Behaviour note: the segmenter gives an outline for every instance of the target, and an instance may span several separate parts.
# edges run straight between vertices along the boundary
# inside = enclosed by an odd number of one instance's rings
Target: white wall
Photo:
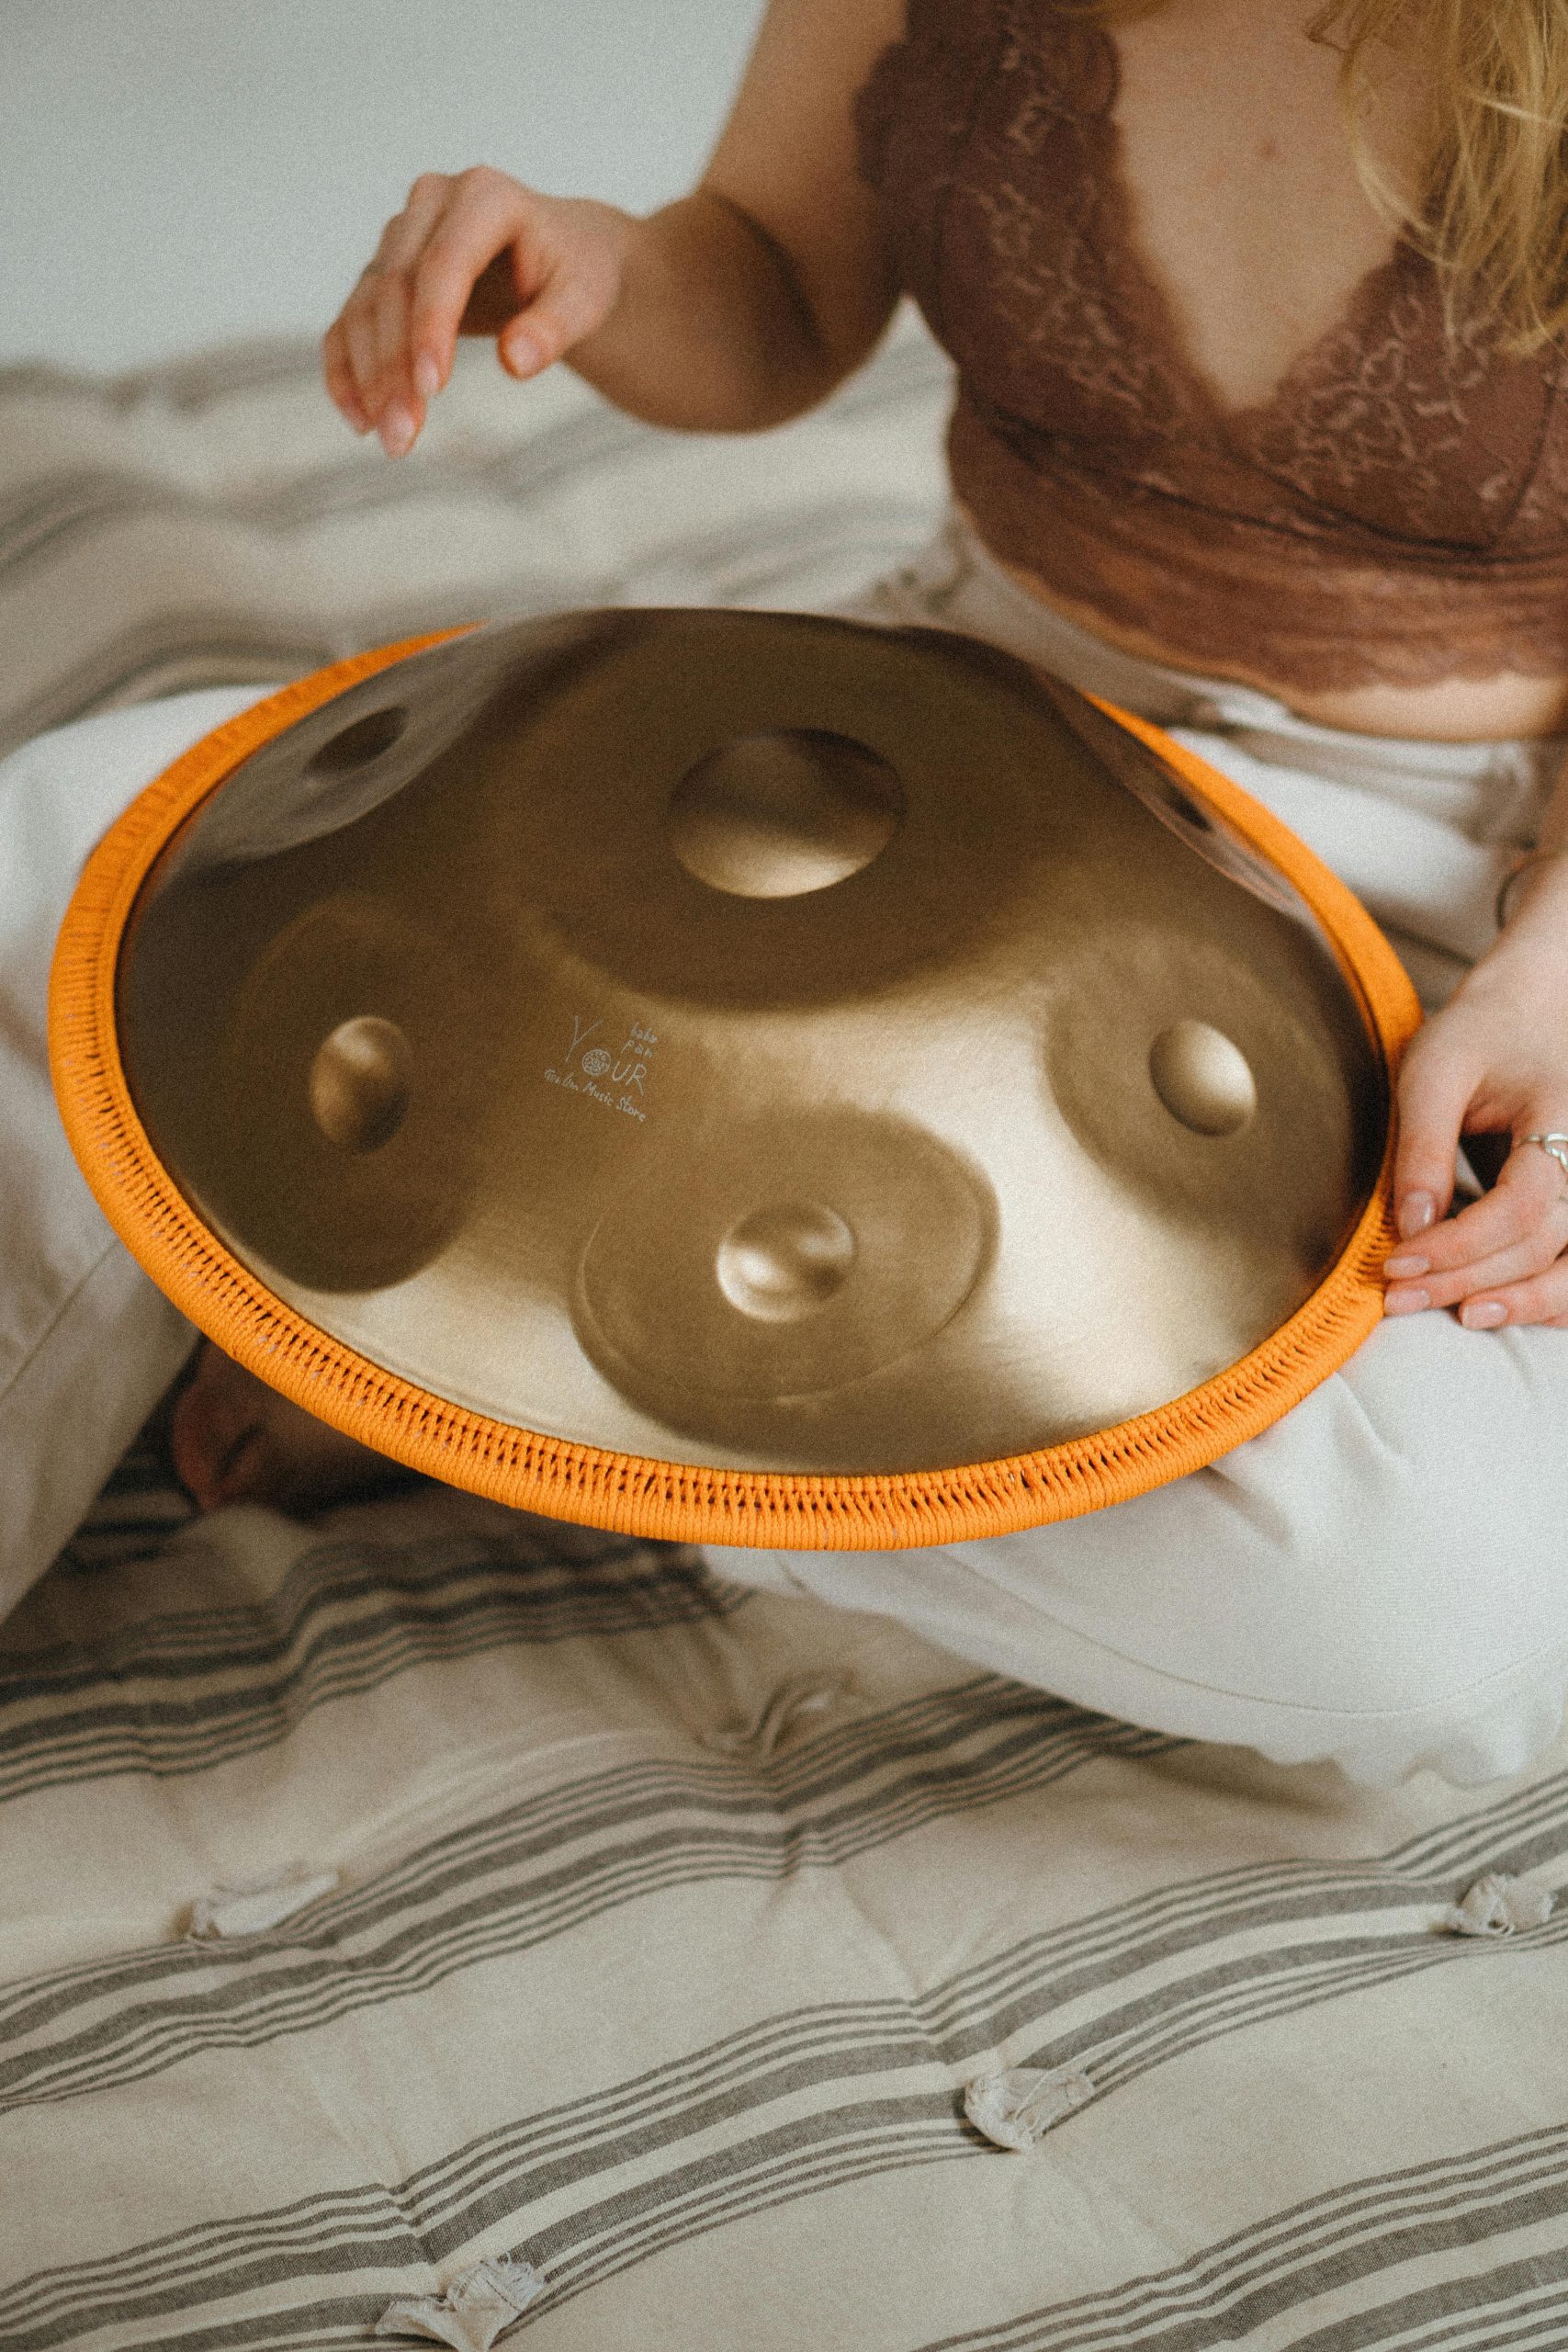
[[[0,363],[39,356],[95,369],[118,370],[237,334],[323,328],[416,172],[486,160],[562,194],[592,192],[642,210],[681,191],[700,166],[744,60],[761,0],[0,0]]]

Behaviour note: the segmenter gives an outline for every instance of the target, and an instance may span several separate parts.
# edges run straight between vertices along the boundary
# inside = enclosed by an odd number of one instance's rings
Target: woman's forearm
[[[829,392],[862,355],[835,353],[827,346],[782,249],[739,206],[701,190],[642,220],[623,214],[624,262],[620,294],[604,322],[570,351],[567,364],[615,405],[652,424],[678,429],[745,432],[778,424],[811,407]]]
[[[378,430],[390,456],[406,455],[423,425],[428,403],[450,375],[458,333],[494,335],[502,364],[524,379],[563,359],[620,408],[660,426],[712,432],[754,430],[780,424],[818,401],[866,356],[891,313],[896,289],[874,258],[852,274],[852,295],[835,294],[833,272],[817,270],[815,300],[803,291],[801,265],[745,204],[708,185],[645,220],[595,200],[549,198],[483,165],[456,175],[422,175],[323,341],[323,370],[333,399],[358,431]]]

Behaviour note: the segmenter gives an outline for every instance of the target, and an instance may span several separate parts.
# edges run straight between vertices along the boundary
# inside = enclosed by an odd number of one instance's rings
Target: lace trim
[[[856,107],[863,174],[884,198],[908,286],[957,364],[967,409],[960,492],[987,542],[1062,594],[1205,661],[1223,649],[1254,671],[1304,686],[1568,665],[1568,433],[1557,396],[1564,359],[1510,360],[1479,310],[1448,334],[1434,271],[1405,244],[1359,283],[1342,319],[1288,368],[1268,401],[1237,413],[1224,409],[1185,352],[1172,308],[1139,255],[1114,115],[1120,75],[1113,37],[1042,0],[910,0],[905,35],[880,57]],[[1070,492],[1080,503],[1121,504],[1111,548],[1056,528],[1053,501]],[[987,464],[976,439],[981,424],[998,445]],[[1326,602],[1337,609],[1334,645],[1323,640]]]

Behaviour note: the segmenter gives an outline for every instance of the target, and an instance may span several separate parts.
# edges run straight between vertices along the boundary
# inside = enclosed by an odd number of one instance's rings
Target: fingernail
[[[1500,1302],[1495,1300],[1468,1301],[1461,1310],[1460,1319],[1464,1328],[1473,1329],[1495,1329],[1506,1322],[1508,1309]]]
[[[415,389],[422,401],[427,402],[433,399],[440,385],[440,374],[435,361],[428,353],[422,353],[415,362],[413,376]]]
[[[1402,1239],[1410,1239],[1427,1229],[1435,1219],[1435,1204],[1431,1195],[1424,1192],[1416,1192],[1405,1196],[1398,1210],[1398,1231]]]
[[[383,415],[380,426],[380,438],[388,456],[395,458],[402,457],[412,447],[415,435],[414,419],[401,404],[393,404]]]
[[[1392,1317],[1423,1311],[1429,1307],[1431,1302],[1427,1292],[1422,1289],[1385,1294],[1384,1313]]]
[[[542,354],[539,346],[530,335],[516,332],[506,338],[504,347],[507,362],[516,372],[525,373],[536,368],[541,363]]]
[[[1384,1275],[1396,1280],[1422,1275],[1430,1272],[1430,1260],[1421,1255],[1397,1255],[1385,1261]]]

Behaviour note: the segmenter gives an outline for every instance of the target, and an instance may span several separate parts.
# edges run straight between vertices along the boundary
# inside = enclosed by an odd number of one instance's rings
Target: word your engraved
[[[658,1039],[657,1034],[635,1021],[618,1053],[613,1053],[604,1042],[591,1043],[604,1027],[603,1019],[586,1024],[581,1015],[574,1013],[572,1041],[559,1066],[546,1068],[546,1081],[588,1097],[622,1114],[644,1121],[647,1115],[643,1099]]]

